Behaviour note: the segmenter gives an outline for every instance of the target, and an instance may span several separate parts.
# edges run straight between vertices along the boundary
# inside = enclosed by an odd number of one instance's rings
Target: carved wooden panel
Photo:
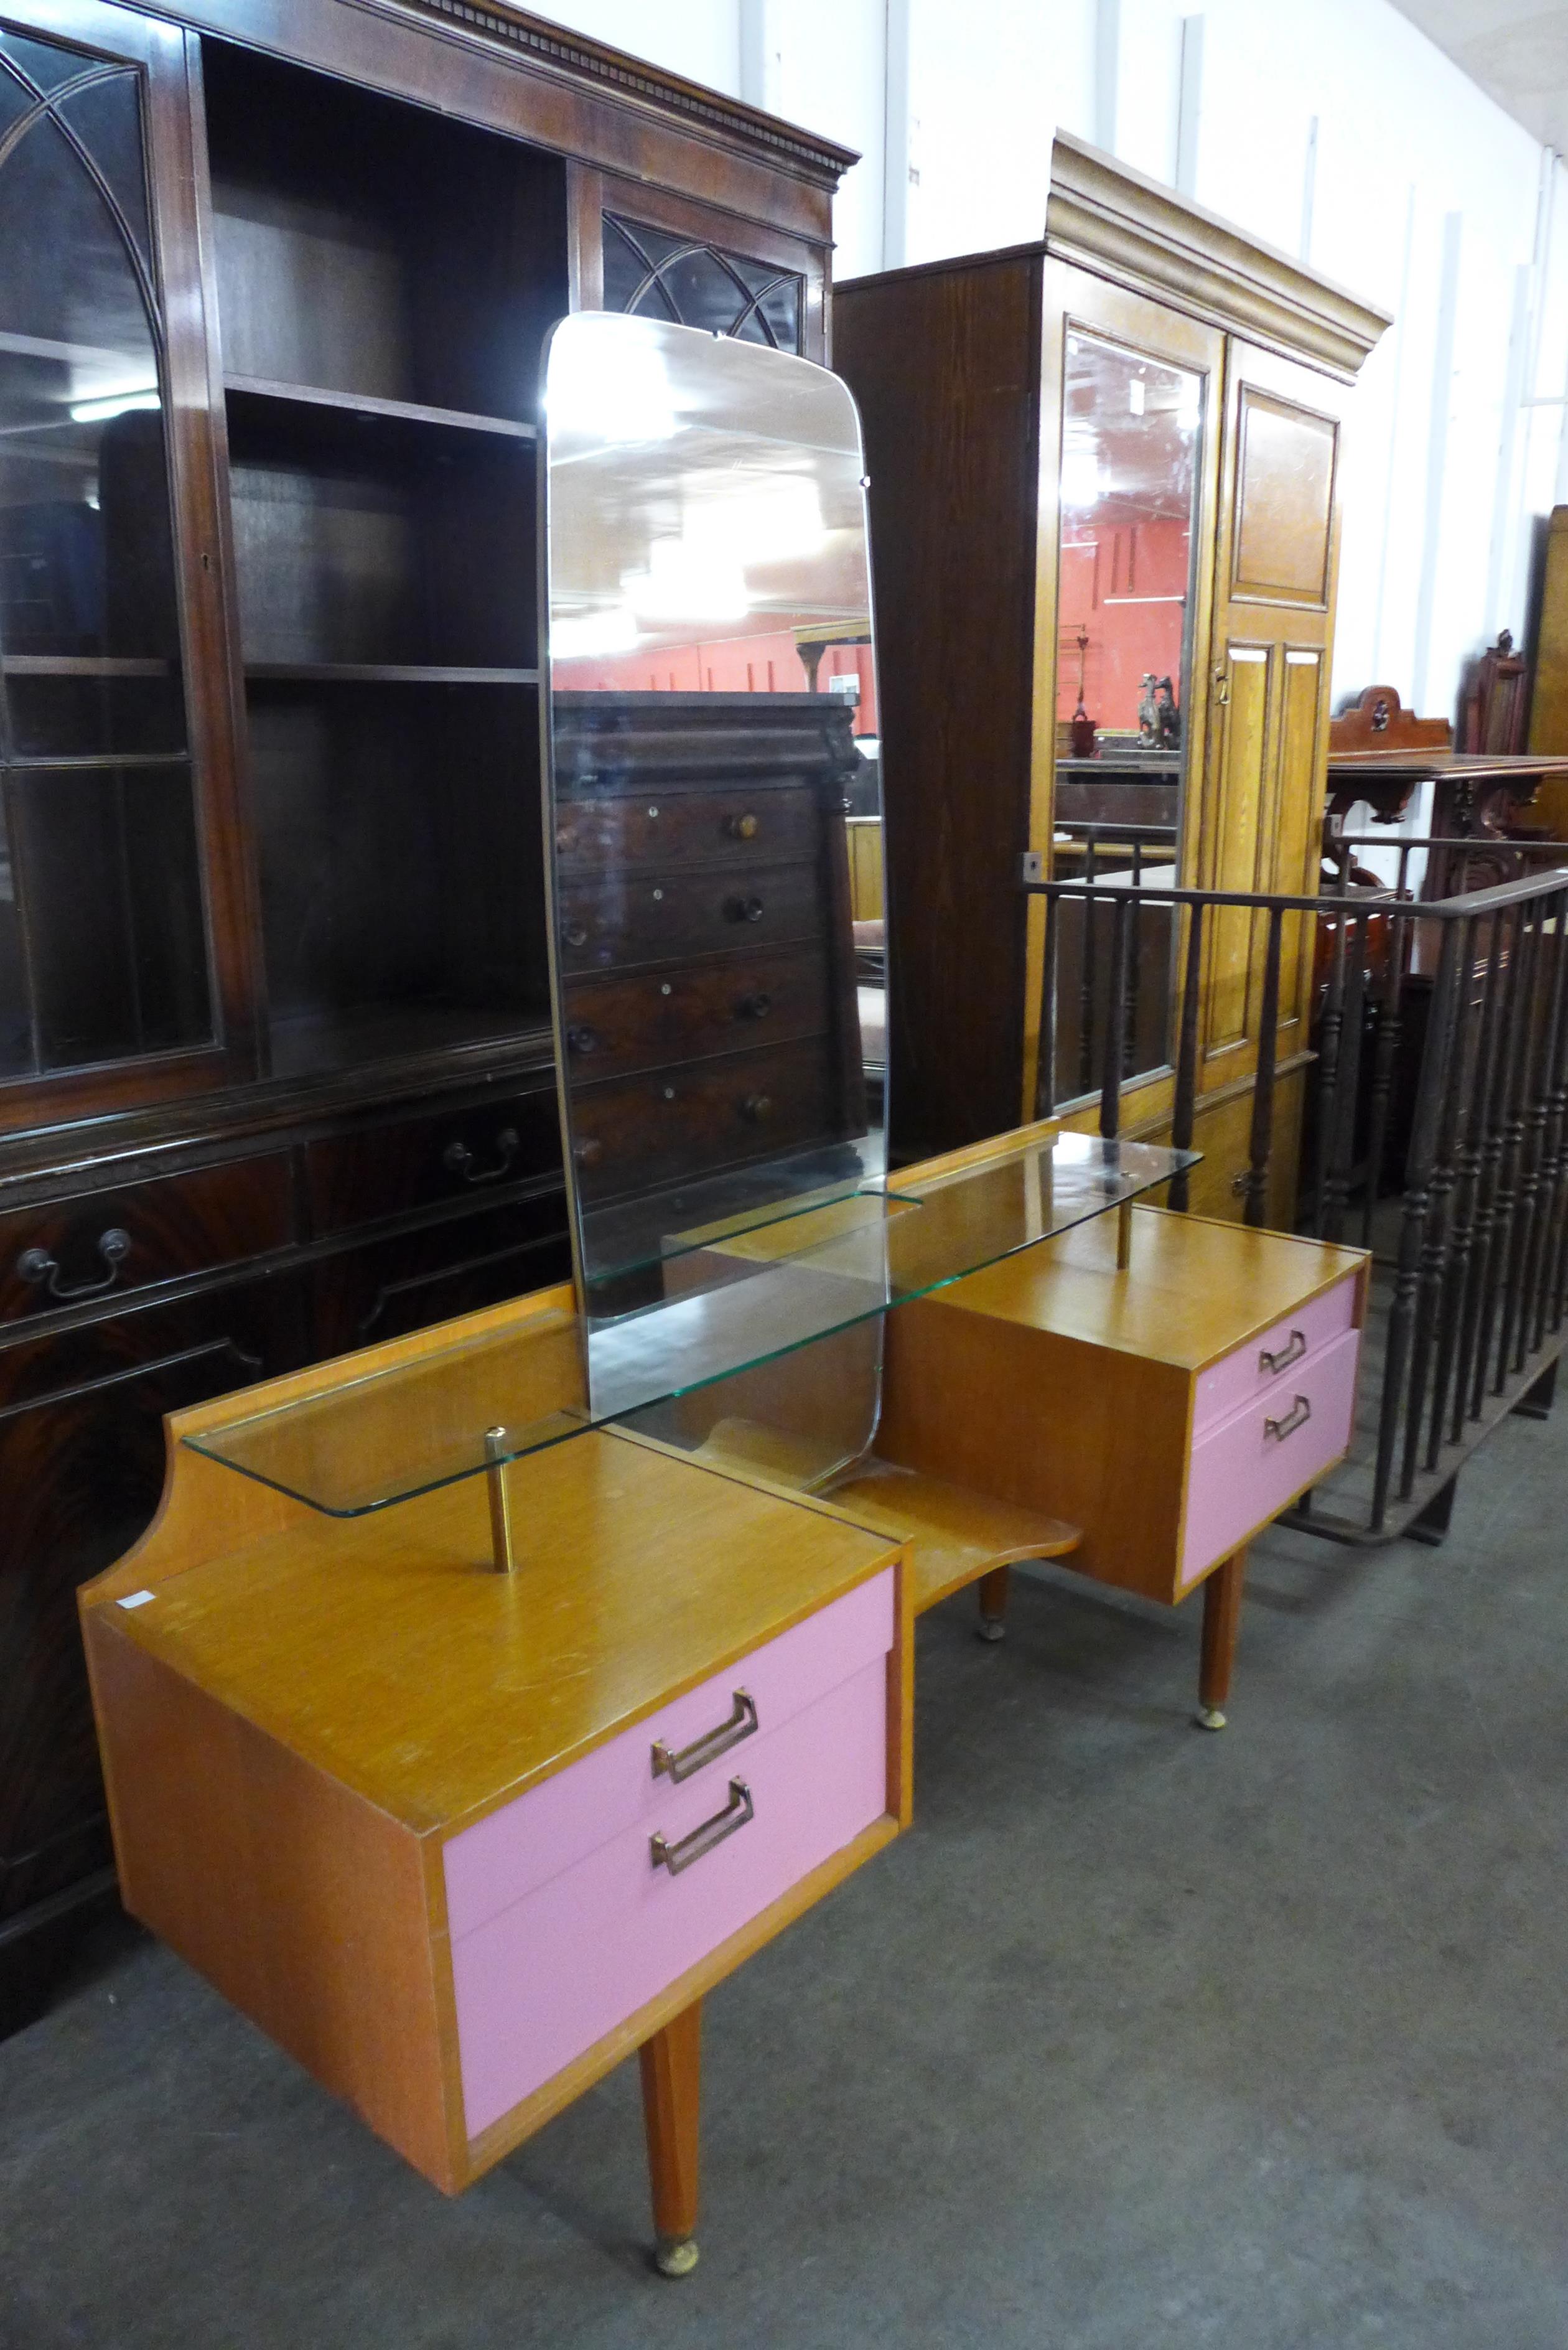
[[[1231,595],[1325,608],[1329,599],[1329,568],[1338,428],[1333,420],[1243,384],[1241,393],[1241,442],[1238,470]]]

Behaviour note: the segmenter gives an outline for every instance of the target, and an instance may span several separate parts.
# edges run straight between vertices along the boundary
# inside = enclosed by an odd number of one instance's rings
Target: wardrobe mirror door
[[[1093,879],[1115,889],[1157,888],[1178,880],[1188,782],[1197,539],[1207,378],[1069,323],[1063,359],[1054,870],[1059,879]],[[1099,1088],[1109,1050],[1113,912],[1064,900],[1058,931],[1055,1099],[1065,1102]],[[1147,906],[1129,928],[1119,1047],[1124,1079],[1162,1067],[1171,1059],[1174,924],[1170,908]]]
[[[845,385],[823,369],[770,348],[645,317],[580,312],[555,329],[546,374],[548,850],[552,869],[555,1008],[578,1261],[587,1312],[597,1319],[721,1285],[736,1267],[724,1247],[742,1232],[857,1191],[882,1178],[886,1030],[877,702],[859,418]]]

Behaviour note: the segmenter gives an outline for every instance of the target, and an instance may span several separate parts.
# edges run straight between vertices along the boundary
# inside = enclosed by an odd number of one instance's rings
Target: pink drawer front
[[[1302,1365],[1328,1342],[1353,1327],[1356,1279],[1352,1274],[1330,1290],[1314,1298],[1270,1330],[1214,1363],[1199,1374],[1194,1386],[1194,1433],[1207,1431],[1247,1401],[1285,1386]]]
[[[678,1788],[662,1780],[651,1813],[452,1944],[452,1965],[466,2130],[473,2137],[590,2047],[887,1811],[886,1668],[880,1655],[793,1717]],[[650,1828],[675,1843],[727,1809],[736,1780],[747,1789],[753,1815],[676,1876],[653,1862]]]
[[[628,1827],[660,1825],[674,1792],[670,1778],[653,1773],[651,1757],[655,1740],[678,1752],[732,1717],[736,1692],[744,1690],[755,1704],[757,1728],[682,1782],[679,1793],[695,1802],[696,1814],[733,1772],[744,1776],[754,1753],[772,1731],[873,1659],[883,1659],[894,1643],[894,1577],[888,1568],[447,1843],[444,1856],[449,1931],[455,1941]]]
[[[1352,1427],[1360,1332],[1345,1331],[1272,1382],[1265,1395],[1249,1402],[1195,1440],[1190,1461],[1181,1576],[1184,1586],[1228,1554],[1347,1449]]]

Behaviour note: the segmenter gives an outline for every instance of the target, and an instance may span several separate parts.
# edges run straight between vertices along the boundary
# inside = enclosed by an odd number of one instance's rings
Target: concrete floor
[[[748,1966],[708,2002],[703,2265],[678,2284],[650,2275],[635,2066],[624,2068],[454,2204],[424,2185],[169,1954],[119,1924],[106,1928],[55,2012],[0,2048],[0,2345],[19,2350],[494,2350],[881,2345],[1111,2350],[1223,2342],[1236,2350],[1562,2350],[1568,2342],[1568,1485],[1562,1424],[1511,1421],[1467,1473],[1448,1547],[1359,1555],[1282,1534],[1256,1548],[1231,1730],[1212,1738],[1189,1729],[1199,1617],[1117,1605],[1054,1577],[1019,1588],[1009,1642],[981,1647],[961,1600],[922,1626],[915,1831]]]

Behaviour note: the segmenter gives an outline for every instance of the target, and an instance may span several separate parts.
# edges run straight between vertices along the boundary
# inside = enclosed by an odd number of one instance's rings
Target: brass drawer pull
[[[496,1159],[489,1167],[481,1168],[476,1165],[474,1155],[461,1139],[455,1139],[448,1145],[442,1155],[442,1164],[449,1171],[472,1187],[501,1181],[508,1173],[520,1148],[520,1138],[515,1128],[508,1127],[500,1130],[495,1137]]]
[[[1294,1397],[1293,1407],[1289,1413],[1279,1419],[1266,1418],[1264,1424],[1265,1438],[1282,1441],[1305,1425],[1312,1419],[1310,1399],[1304,1394]]]
[[[756,837],[759,827],[756,815],[748,812],[741,815],[732,815],[725,820],[725,831],[729,837],[741,840],[749,840]]]
[[[695,1863],[753,1819],[754,1811],[750,1787],[741,1778],[732,1778],[729,1786],[729,1801],[724,1808],[672,1846],[659,1832],[649,1837],[652,1866],[664,1866],[673,1877]]]
[[[1307,1350],[1307,1343],[1304,1333],[1299,1329],[1293,1329],[1287,1347],[1274,1354],[1265,1349],[1259,1352],[1259,1367],[1262,1372],[1272,1376],[1289,1367],[1304,1356]]]
[[[120,1266],[129,1256],[132,1244],[129,1234],[121,1228],[110,1228],[100,1235],[95,1246],[107,1269],[102,1278],[68,1286],[61,1285],[59,1263],[40,1247],[32,1247],[23,1252],[16,1261],[16,1270],[20,1278],[30,1284],[47,1284],[47,1295],[60,1302],[69,1302],[107,1291],[116,1284]]]
[[[731,897],[725,902],[724,910],[727,918],[733,921],[757,922],[763,918],[763,905],[762,899],[753,893],[743,897]]]
[[[746,1097],[741,1104],[742,1115],[748,1123],[758,1124],[764,1122],[771,1117],[773,1107],[772,1097],[764,1093],[754,1093]]]
[[[755,1700],[742,1688],[733,1693],[732,1713],[725,1721],[710,1730],[681,1750],[672,1751],[663,1740],[654,1741],[651,1751],[653,1776],[668,1775],[676,1784],[690,1777],[734,1745],[757,1731],[759,1725]]]

